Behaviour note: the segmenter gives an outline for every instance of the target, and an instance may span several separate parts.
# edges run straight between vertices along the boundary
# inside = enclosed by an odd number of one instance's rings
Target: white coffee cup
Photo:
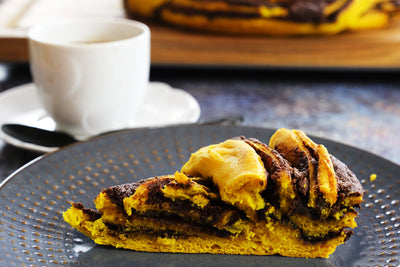
[[[133,127],[137,110],[143,100],[149,81],[150,55],[150,29],[145,25],[135,21],[120,19],[70,19],[72,20],[53,21],[30,28],[28,35],[29,39],[30,64],[34,82],[37,88],[39,97],[45,109],[56,123],[58,130],[67,132],[79,139],[84,139],[105,132],[119,129]]]

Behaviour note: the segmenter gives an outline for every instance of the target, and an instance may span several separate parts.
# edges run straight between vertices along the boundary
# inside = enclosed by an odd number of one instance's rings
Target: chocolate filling
[[[337,179],[338,191],[338,195],[342,197],[342,198],[350,196],[362,196],[364,192],[364,190],[362,186],[354,173],[342,162],[335,157],[331,155],[331,158],[336,175]]]
[[[287,10],[287,15],[273,17],[273,19],[284,20],[303,23],[332,23],[336,21],[338,16],[353,0],[348,0],[344,5],[331,14],[327,16],[324,13],[324,8],[336,0],[318,0],[282,1],[272,2],[274,1],[256,0],[227,0],[223,1],[217,0],[196,0],[205,4],[208,2],[224,2],[231,6],[266,7],[280,7]],[[155,18],[161,18],[163,10],[168,10],[175,13],[182,13],[189,16],[196,15],[202,15],[207,17],[211,20],[218,17],[245,19],[248,18],[263,18],[258,9],[254,9],[254,11],[249,11],[243,12],[228,10],[202,10],[177,4],[173,1],[169,1],[159,7],[155,13]]]
[[[318,153],[314,149],[303,142],[303,144],[311,155],[310,163],[313,167],[314,168],[313,177],[309,176],[310,185],[312,180],[316,184],[314,185],[317,190],[315,190],[316,196],[315,202],[316,204],[314,211],[317,215],[317,218],[322,218],[322,210],[323,210],[330,207],[329,203],[326,202],[322,194],[319,189],[320,185],[318,179],[319,157]],[[315,214],[311,216],[315,216]]]
[[[332,161],[337,179],[337,183],[338,197],[336,202],[332,205],[330,214],[332,215],[325,219],[328,219],[344,208],[353,210],[353,207],[343,206],[343,202],[346,197],[353,196],[362,196],[364,192],[362,186],[356,176],[350,171],[346,165],[331,155]],[[308,207],[308,198],[305,198],[304,192],[302,192],[303,188],[301,184],[305,182],[307,183],[307,179],[303,176],[305,172],[294,172],[294,176],[292,176],[292,180],[295,185],[296,196],[291,204],[291,208],[288,215],[296,214],[308,216],[315,220],[321,219],[321,210],[328,207],[321,194],[318,195],[317,201],[317,205],[315,209]]]
[[[111,202],[115,204],[123,210],[123,199],[129,197],[135,193],[137,187],[138,187],[143,183],[156,178],[148,178],[150,179],[143,180],[133,183],[126,184],[114,186],[107,189],[102,192],[106,193]]]
[[[160,214],[170,214],[170,212],[161,210],[161,208],[166,208],[172,212],[174,216],[178,216],[185,221],[190,221],[198,223],[205,224],[210,226],[217,225],[231,225],[239,219],[244,217],[243,213],[231,206],[229,206],[222,202],[212,201],[206,206],[203,209],[192,206],[191,202],[187,200],[180,200],[176,199],[173,201],[163,197],[160,197],[156,202],[152,203],[159,206],[160,210],[149,211],[145,214],[150,214],[153,212],[157,217]]]
[[[138,233],[156,237],[180,237],[201,235],[205,233],[206,234],[212,235],[220,237],[226,237],[234,235],[227,231],[221,230],[214,228],[210,228],[199,225],[191,224],[186,227],[191,229],[187,232],[181,231],[177,231],[173,229],[144,229],[131,230],[133,229],[127,230],[122,227],[124,226],[107,223],[106,222],[106,226],[117,234],[123,233],[127,234],[132,233]]]
[[[156,235],[166,232],[170,233],[174,236],[178,236],[200,235],[204,233],[221,237],[229,236],[233,234],[228,231],[211,226],[207,224],[201,224],[196,222],[185,220],[185,218],[177,217],[176,214],[163,212],[147,212],[140,215],[140,220],[148,222],[155,219],[160,226],[160,229],[143,226],[132,229],[126,229],[122,226],[109,223],[107,223],[107,227],[109,224],[112,228],[110,229],[120,232],[145,232],[152,233]]]
[[[345,240],[348,240],[353,233],[353,231],[347,229],[343,229],[340,231],[332,231],[323,236],[315,236],[307,235],[305,231],[297,225],[290,220],[286,215],[284,215],[279,219],[276,218],[272,213],[267,216],[273,220],[278,221],[289,226],[294,229],[298,229],[300,231],[301,237],[303,241],[312,244],[316,244],[322,242],[324,242],[330,239],[335,238],[339,236],[343,233],[346,235]],[[261,212],[262,214],[264,217],[264,213]],[[335,221],[337,220],[333,219],[331,220]]]
[[[175,199],[175,200],[165,197],[161,189],[167,185],[187,189],[195,184],[194,181],[184,184],[175,183],[175,180],[168,178],[153,178],[137,183],[123,185],[111,187],[105,191],[112,202],[117,204],[124,213],[123,203],[123,199],[132,195],[137,187],[145,182],[148,189],[146,204],[157,206],[156,210],[146,212],[147,215],[153,213],[157,216],[162,213],[165,214],[169,214],[171,210],[174,212],[174,216],[178,216],[184,220],[191,221],[212,226],[215,225],[221,225],[223,221],[225,225],[229,225],[234,223],[240,218],[245,217],[244,213],[236,208],[220,200],[210,200],[208,204],[203,208],[195,206],[188,200]],[[132,213],[136,213],[136,211],[132,209]]]
[[[266,145],[254,138],[247,139],[242,136],[233,138],[239,140],[243,140],[254,148],[260,156],[268,174],[267,189],[262,192],[262,196],[265,200],[276,208],[279,208],[279,203],[278,186],[276,182],[279,178],[279,171],[285,171],[291,175],[293,188],[296,196],[292,201],[287,215],[290,216],[294,214],[306,215],[315,220],[330,219],[343,208],[354,209],[351,207],[344,207],[342,203],[345,197],[354,196],[361,196],[363,193],[363,188],[355,175],[349,169],[345,164],[331,155],[332,161],[337,178],[337,183],[338,197],[336,202],[330,207],[323,197],[321,192],[317,189],[316,207],[312,208],[308,206],[310,180],[316,181],[316,187],[319,187],[317,178],[318,162],[318,154],[310,147],[303,143],[310,154],[311,162],[315,170],[313,177],[309,177],[309,160],[306,154],[298,149],[291,152],[295,154],[297,161],[289,163],[285,158],[285,153],[279,154],[279,147],[271,151],[272,155],[265,153],[255,145],[253,143],[266,147]],[[331,208],[330,216],[327,217],[322,215],[322,210]],[[271,158],[275,156],[275,161]]]
[[[199,234],[199,235],[204,233],[221,237],[227,237],[235,234],[233,234],[227,231],[218,229],[209,225],[206,225],[194,222],[189,222],[183,218],[176,217],[174,213],[152,212],[147,212],[141,215],[143,220],[154,218],[158,220],[163,224],[167,226],[170,225],[179,225],[179,230],[169,229],[162,230],[139,228],[141,229],[125,229],[123,225],[119,225],[107,222],[105,223],[110,230],[115,231],[115,234],[124,233],[128,234],[138,232],[143,233],[147,235],[161,237],[170,237],[177,236],[181,237]],[[304,233],[302,229],[290,222],[288,218],[284,216],[280,221],[295,228],[300,230],[302,239],[306,242],[314,244],[328,240],[335,237],[339,236],[342,232],[333,232],[321,237],[310,236]],[[90,217],[89,221],[94,221],[101,218],[101,213],[96,210],[86,208],[80,203],[74,203],[73,206],[81,210]],[[353,231],[344,229],[346,236],[346,240],[352,235]],[[269,216],[274,220],[279,221],[273,216]]]
[[[316,236],[310,236],[306,235],[303,231],[300,230],[302,238],[305,242],[308,242],[312,244],[317,244],[321,242],[324,242],[330,239],[335,238],[339,236],[343,233],[345,234],[345,241],[349,239],[353,233],[353,231],[352,230],[344,229],[344,230],[336,232],[329,232],[327,235],[318,237]]]
[[[101,218],[102,214],[98,211],[94,209],[87,208],[86,209],[82,203],[73,203],[72,206],[78,209],[82,210],[82,212],[88,216],[89,216],[89,221],[94,221],[100,218]]]

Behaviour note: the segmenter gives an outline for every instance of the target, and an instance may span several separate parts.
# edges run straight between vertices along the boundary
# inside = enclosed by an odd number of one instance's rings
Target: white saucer
[[[164,83],[158,82],[150,82],[147,95],[138,113],[135,127],[156,127],[176,124],[191,123],[197,122],[200,116],[200,106],[194,97],[188,93],[180,89],[175,89]],[[17,123],[41,128],[51,130],[55,130],[55,122],[49,117],[41,106],[33,83],[29,83],[6,91],[0,94],[0,125],[7,123]],[[41,146],[21,141],[10,136],[1,131],[0,126],[0,138],[7,143],[17,147],[37,152],[44,153],[50,152],[59,149]]]

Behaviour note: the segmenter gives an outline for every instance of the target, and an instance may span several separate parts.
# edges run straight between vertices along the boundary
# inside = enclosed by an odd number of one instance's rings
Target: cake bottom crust
[[[101,218],[92,222],[82,210],[72,206],[69,210],[64,213],[64,219],[72,226],[91,238],[96,244],[106,245],[138,251],[153,252],[192,253],[229,254],[254,255],[271,255],[278,254],[284,256],[314,258],[318,257],[327,258],[334,252],[337,246],[345,242],[346,235],[343,233],[333,238],[315,244],[302,240],[300,231],[275,221],[248,222],[247,231],[238,235],[231,235],[227,237],[221,237],[207,233],[190,235],[190,233],[183,235],[169,235],[161,233],[151,233],[144,231],[130,231],[122,227],[117,231],[106,225]]]

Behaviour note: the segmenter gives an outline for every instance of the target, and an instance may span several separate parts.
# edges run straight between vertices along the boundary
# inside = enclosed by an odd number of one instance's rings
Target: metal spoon
[[[75,138],[68,134],[62,132],[56,131],[52,131],[34,127],[25,125],[17,124],[3,124],[1,127],[2,131],[12,137],[27,143],[35,144],[40,146],[51,147],[60,147],[77,142]]]
[[[25,125],[17,124],[3,124],[1,127],[2,131],[12,137],[20,140],[24,142],[46,147],[60,147],[74,143],[79,141],[72,136],[66,133],[57,131],[52,131],[34,127]],[[228,125],[235,125],[240,124],[243,120],[243,115],[231,115],[233,116],[224,117],[206,121],[197,123],[201,125],[219,124]]]

